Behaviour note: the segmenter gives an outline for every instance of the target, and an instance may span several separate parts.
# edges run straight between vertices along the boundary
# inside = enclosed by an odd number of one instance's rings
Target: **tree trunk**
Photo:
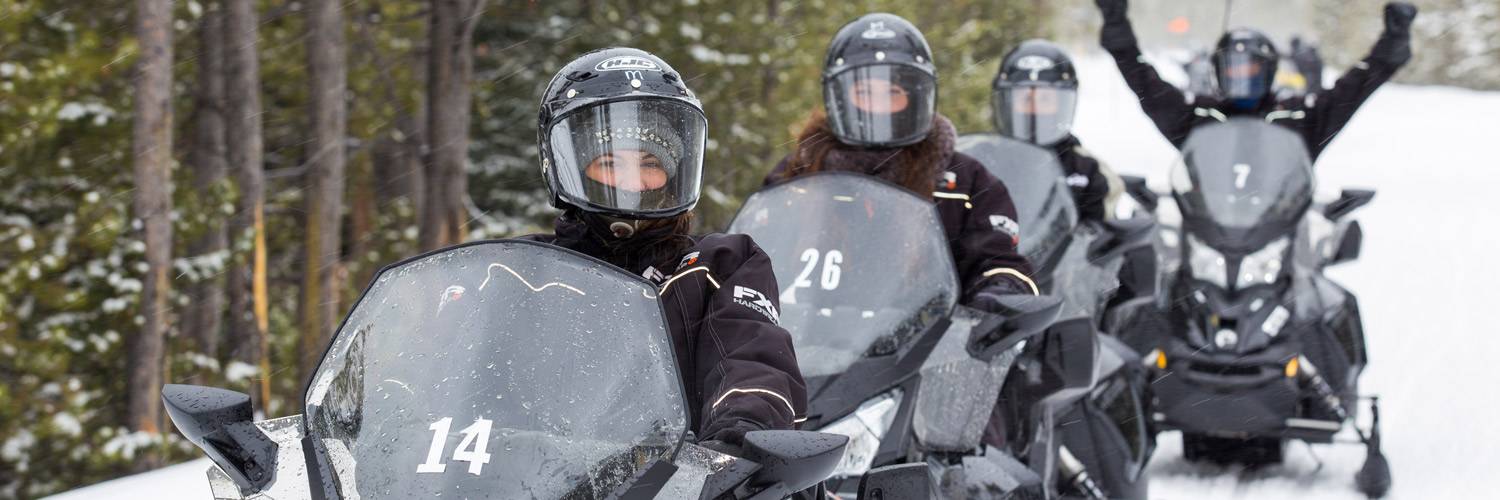
[[[258,21],[253,0],[225,0],[226,94],[226,135],[234,139],[227,142],[226,154],[229,166],[233,171],[239,194],[231,224],[236,253],[245,260],[235,260],[228,274],[231,321],[230,328],[235,361],[255,370],[246,387],[261,411],[266,412],[269,399],[268,321],[265,264],[263,144],[258,54]]]
[[[305,191],[306,217],[304,275],[302,309],[302,331],[298,350],[300,381],[310,377],[324,351],[339,312],[338,275],[341,271],[341,223],[345,177],[346,62],[344,29],[339,0],[312,0],[307,7],[307,60],[310,83],[310,127],[312,134],[309,149]]]
[[[129,340],[129,396],[127,420],[132,430],[158,433],[161,414],[160,391],[165,357],[164,340],[169,324],[168,304],[172,241],[171,211],[172,113],[171,95],[173,58],[171,4],[169,0],[137,0],[135,32],[140,48],[135,74],[132,149],[135,186],[133,203],[135,218],[140,221],[148,266],[141,301],[142,328]]]
[[[188,156],[193,170],[192,181],[194,191],[201,196],[207,226],[202,234],[189,245],[189,252],[193,257],[220,259],[229,246],[223,219],[216,215],[221,185],[227,174],[225,142],[223,43],[224,12],[215,4],[211,4],[201,19],[198,30],[199,50],[197,74],[195,85],[194,139]],[[182,329],[194,339],[200,352],[219,360],[220,331],[225,301],[222,272],[211,276],[203,276],[192,287],[189,306],[182,319]]]
[[[473,64],[472,36],[485,0],[432,0],[429,28],[427,131],[428,135],[427,192],[419,233],[422,249],[432,249],[460,242],[464,239],[468,219],[464,203],[467,192],[466,172]]]

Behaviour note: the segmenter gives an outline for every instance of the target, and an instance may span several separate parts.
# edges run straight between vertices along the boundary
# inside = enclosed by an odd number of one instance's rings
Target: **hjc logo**
[[[595,69],[598,71],[626,71],[633,70],[656,71],[661,71],[661,68],[654,62],[648,59],[635,56],[616,56],[597,63]]]
[[[1034,55],[1029,55],[1021,58],[1016,61],[1016,68],[1029,71],[1037,71],[1050,69],[1056,65],[1053,60],[1046,57]]]
[[[876,21],[870,23],[866,30],[862,33],[861,37],[867,39],[888,39],[896,37],[896,33],[885,26],[884,21]]]

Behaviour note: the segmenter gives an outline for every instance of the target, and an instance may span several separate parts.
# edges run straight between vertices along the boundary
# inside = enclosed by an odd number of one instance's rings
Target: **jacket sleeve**
[[[722,236],[727,241],[709,260],[711,276],[719,280],[707,303],[703,321],[699,328],[695,355],[704,394],[701,440],[715,439],[739,445],[746,431],[770,429],[791,429],[804,418],[806,410],[806,388],[798,366],[789,333],[778,325],[780,308],[777,284],[769,257],[745,235]]]
[[[1032,269],[1028,259],[1019,253],[1019,227],[1013,202],[1004,184],[975,163],[974,174],[969,200],[971,207],[966,211],[957,242],[952,249],[964,291],[964,302],[968,302],[980,290],[991,287],[1000,287],[1017,294],[1039,294],[1039,290],[1031,277]]]
[[[1114,60],[1128,86],[1138,96],[1142,108],[1163,135],[1175,145],[1181,145],[1195,120],[1194,109],[1183,92],[1161,78],[1158,72],[1144,60],[1128,19],[1120,15],[1118,19],[1107,19],[1101,30],[1101,44]]]
[[[1311,101],[1307,110],[1315,122],[1311,136],[1307,138],[1310,152],[1315,159],[1334,137],[1350,120],[1355,113],[1378,88],[1389,80],[1411,57],[1409,35],[1398,35],[1383,33],[1369,54],[1363,60],[1340,77],[1332,88],[1319,95],[1315,101]]]

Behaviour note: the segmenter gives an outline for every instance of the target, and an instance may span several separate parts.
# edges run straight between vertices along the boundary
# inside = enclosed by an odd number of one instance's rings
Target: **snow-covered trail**
[[[1500,402],[1493,391],[1500,379],[1500,330],[1485,321],[1500,303],[1500,209],[1500,94],[1449,88],[1390,85],[1378,91],[1317,162],[1319,192],[1330,199],[1344,186],[1377,189],[1375,201],[1355,214],[1366,230],[1361,260],[1332,269],[1329,273],[1359,296],[1372,362],[1362,381],[1362,391],[1381,395],[1384,447],[1395,481],[1391,498],[1495,498],[1491,474],[1500,470]],[[1239,479],[1235,471],[1183,462],[1177,434],[1161,435],[1151,467],[1151,498],[1360,498],[1351,479],[1364,460],[1363,448],[1354,444],[1315,448],[1321,469],[1304,444],[1289,447],[1286,464]],[[1173,148],[1158,135],[1108,57],[1094,55],[1080,60],[1081,95],[1078,134],[1089,149],[1123,173],[1147,176],[1164,186],[1167,167],[1175,157]]]
[[[1382,395],[1385,448],[1396,481],[1391,498],[1494,498],[1490,474],[1500,470],[1500,403],[1493,392],[1500,378],[1500,331],[1484,322],[1486,313],[1500,309],[1500,223],[1495,222],[1500,197],[1500,115],[1500,93],[1479,93],[1456,89],[1391,85],[1378,91],[1317,164],[1321,190],[1331,199],[1342,186],[1377,188],[1376,201],[1357,213],[1366,231],[1362,259],[1330,272],[1360,297],[1373,365],[1362,382],[1365,391]],[[1363,461],[1363,448],[1354,444],[1315,448],[1321,469],[1305,445],[1291,445],[1284,465],[1242,476],[1238,471],[1186,463],[1181,458],[1179,438],[1166,433],[1150,467],[1152,499],[1241,498],[1359,498],[1351,478]],[[1162,180],[1176,152],[1156,133],[1108,58],[1090,55],[1079,60],[1082,92],[1078,132],[1089,149],[1120,171]],[[68,500],[208,498],[204,459],[146,474],[120,479],[55,497]]]

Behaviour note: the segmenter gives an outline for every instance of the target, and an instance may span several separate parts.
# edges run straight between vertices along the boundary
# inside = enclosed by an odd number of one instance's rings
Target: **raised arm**
[[[1384,11],[1384,30],[1368,55],[1359,63],[1344,74],[1309,110],[1316,118],[1316,129],[1313,136],[1308,138],[1310,152],[1315,159],[1332,139],[1349,121],[1355,113],[1372,94],[1410,60],[1412,54],[1410,44],[1410,26],[1417,13],[1417,7],[1407,2],[1391,2],[1386,5]]]
[[[1101,46],[1112,56],[1126,82],[1139,99],[1143,110],[1155,124],[1161,133],[1176,146],[1184,140],[1195,119],[1193,108],[1182,91],[1163,80],[1153,67],[1144,60],[1127,15],[1127,0],[1094,0],[1104,18],[1104,22],[1100,35]]]

